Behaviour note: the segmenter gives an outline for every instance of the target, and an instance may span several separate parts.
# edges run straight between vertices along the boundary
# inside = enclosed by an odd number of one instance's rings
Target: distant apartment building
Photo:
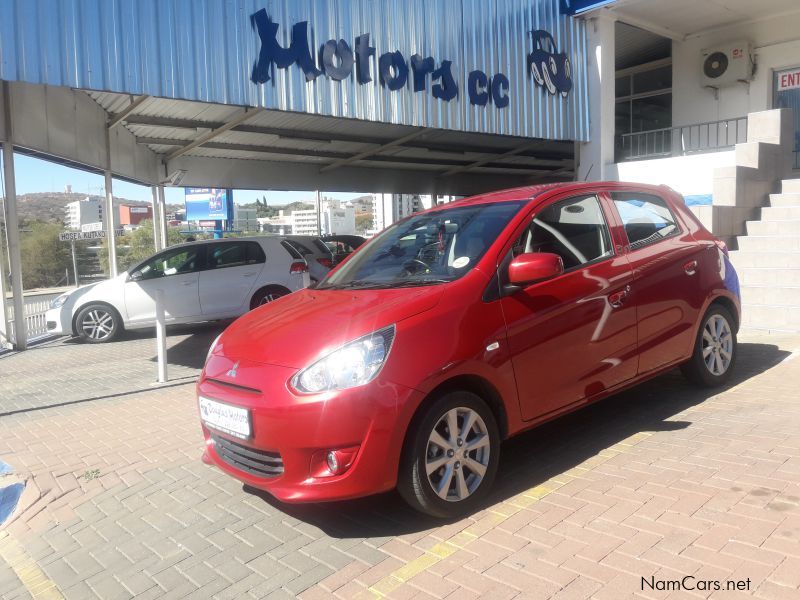
[[[332,199],[325,199],[321,216],[323,235],[352,235],[356,233],[355,218],[356,209],[352,203],[348,202],[342,202]]]
[[[454,201],[458,197],[447,195],[390,194],[374,194],[372,207],[373,221],[373,228],[366,233],[373,235],[381,231],[397,221],[418,212],[429,209],[436,205],[440,205]]]
[[[83,200],[70,202],[65,207],[65,224],[68,229],[80,230],[83,225],[94,223],[103,222],[103,202],[99,199],[91,199],[87,197]]]
[[[290,219],[293,235],[319,235],[318,220],[317,209],[311,209],[309,210],[296,210],[291,212]]]
[[[257,217],[257,210],[253,208],[245,208],[234,204],[234,214],[233,229],[238,231],[249,232],[259,231],[259,223]]]
[[[278,215],[273,217],[262,217],[257,219],[259,225],[260,231],[268,233],[283,235],[289,235],[293,233],[292,228],[292,221],[291,216],[286,214],[283,210],[279,210]]]
[[[119,224],[124,228],[127,226],[137,226],[142,221],[154,218],[153,217],[152,206],[126,205],[124,204],[119,206]]]

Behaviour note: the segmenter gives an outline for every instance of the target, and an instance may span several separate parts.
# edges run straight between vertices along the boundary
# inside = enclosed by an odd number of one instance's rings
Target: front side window
[[[565,270],[573,269],[589,263],[609,257],[613,254],[609,231],[598,198],[592,195],[566,199],[556,202],[539,211],[533,218],[531,224],[517,241],[513,248],[514,255],[525,253],[545,252],[557,254],[562,258]]]
[[[461,277],[472,269],[517,213],[527,200],[460,206],[456,204],[433,211],[411,216],[386,229],[339,269],[326,278],[316,289],[400,287],[446,283]]]
[[[194,247],[177,248],[163,252],[147,260],[131,273],[135,279],[152,279],[194,272],[200,268],[200,258],[203,246],[192,246]]]
[[[611,195],[624,227],[631,249],[634,250],[659,241],[680,232],[675,218],[664,199],[654,195],[631,192],[615,192]]]

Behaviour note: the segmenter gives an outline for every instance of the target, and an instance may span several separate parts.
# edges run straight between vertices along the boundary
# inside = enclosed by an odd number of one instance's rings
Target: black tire
[[[725,384],[730,378],[735,367],[738,351],[735,325],[735,321],[729,310],[718,304],[714,304],[708,310],[703,317],[697,334],[691,359],[681,366],[681,371],[688,380],[697,385],[705,387],[713,387]],[[711,369],[720,370],[722,363],[714,363],[713,354],[718,354],[721,361],[724,357],[725,341],[728,336],[724,335],[720,336],[722,341],[706,336],[706,327],[714,328],[714,323],[720,323],[719,319],[723,319],[730,337],[728,351],[730,359],[728,364],[720,374]],[[709,356],[714,366],[709,366],[704,355],[710,346]]]
[[[267,286],[257,291],[253,296],[250,303],[250,309],[252,310],[291,293],[290,289],[280,286]]]
[[[439,518],[456,518],[475,512],[482,504],[490,492],[498,468],[500,449],[500,435],[494,415],[485,402],[477,395],[464,391],[455,391],[444,394],[436,400],[414,421],[406,439],[398,477],[398,491],[408,504],[420,512]],[[440,428],[449,412],[454,409],[465,411],[458,416],[457,427],[462,429],[467,410],[473,411],[482,419],[485,432],[479,435],[473,430],[467,432],[467,437],[459,442],[454,452],[463,452],[464,467],[460,466],[459,456],[445,453],[444,448],[435,445],[430,439],[436,427]],[[466,487],[476,486],[461,501],[455,498],[448,500],[440,497],[434,489],[431,477],[444,481],[447,467],[443,466],[428,475],[426,465],[429,458],[456,462],[449,471],[451,475],[445,494],[456,496],[458,483],[463,480]],[[466,444],[482,439],[482,435],[488,436],[488,456],[480,454],[483,450],[466,450]],[[477,461],[484,465],[485,469],[482,479],[476,479],[479,471],[472,471],[470,465]],[[441,448],[441,455],[431,455],[432,451],[438,452],[437,448]],[[481,425],[476,422],[476,429]]]
[[[82,308],[77,314],[75,320],[75,332],[81,340],[90,343],[104,343],[114,341],[123,330],[122,320],[118,312],[110,305],[99,303],[92,303]]]

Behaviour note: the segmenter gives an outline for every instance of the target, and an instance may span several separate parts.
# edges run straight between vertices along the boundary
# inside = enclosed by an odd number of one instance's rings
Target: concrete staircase
[[[741,287],[742,301],[742,329],[776,332],[786,331],[800,332],[800,179],[782,180],[781,193],[769,194],[769,206],[762,207],[760,220],[746,221],[746,235],[738,235],[738,250],[730,252],[730,258],[738,273]]]

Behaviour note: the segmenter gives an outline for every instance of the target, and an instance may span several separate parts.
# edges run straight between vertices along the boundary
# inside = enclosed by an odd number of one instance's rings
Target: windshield
[[[319,284],[318,289],[398,287],[444,283],[460,278],[476,264],[526,201],[519,201],[450,207],[413,216],[390,227],[380,234],[365,248]]]

